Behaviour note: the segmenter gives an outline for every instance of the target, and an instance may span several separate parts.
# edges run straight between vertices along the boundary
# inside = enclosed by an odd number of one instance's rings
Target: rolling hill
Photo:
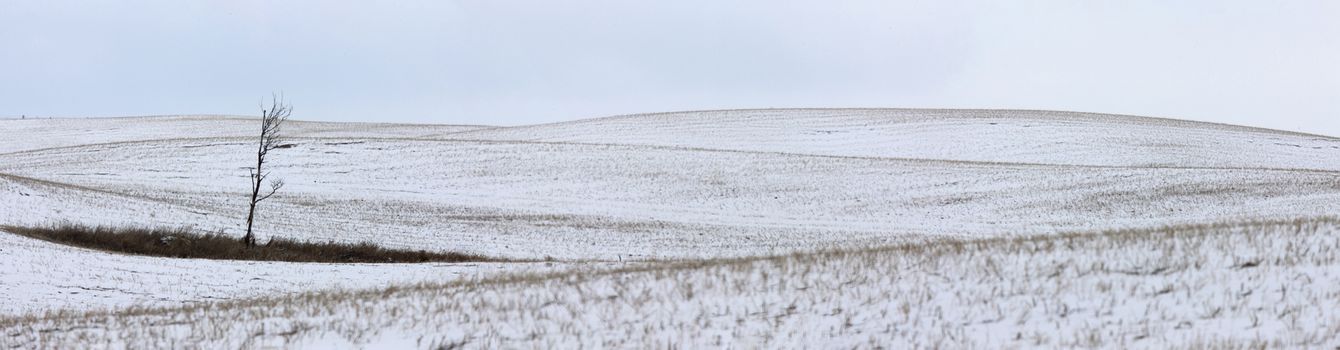
[[[1279,251],[1265,251],[1207,262],[1188,257],[1144,255],[1153,246],[1175,255],[1189,243],[1206,254],[1238,251],[1232,246],[1257,242],[1254,235],[1282,235],[1293,242],[1327,241],[1340,208],[1340,138],[1171,119],[1051,111],[867,109],[772,109],[654,113],[515,127],[298,122],[288,125],[286,146],[273,154],[273,171],[289,185],[260,209],[259,235],[337,242],[368,241],[391,247],[454,251],[551,263],[386,266],[221,262],[121,256],[1,235],[0,314],[13,316],[0,327],[20,333],[93,321],[108,314],[39,316],[54,310],[119,310],[130,305],[149,308],[104,333],[59,332],[56,338],[138,334],[131,326],[189,314],[207,318],[184,333],[219,329],[216,340],[235,347],[250,325],[228,323],[234,312],[273,318],[271,307],[322,296],[340,307],[302,310],[302,333],[308,339],[342,339],[355,345],[386,338],[339,333],[336,328],[376,332],[377,325],[330,321],[361,307],[371,291],[418,286],[374,306],[372,322],[391,322],[411,304],[502,283],[520,288],[484,299],[542,308],[546,292],[572,306],[594,297],[586,290],[555,289],[554,283],[616,291],[625,279],[658,295],[633,305],[622,291],[600,311],[662,314],[663,327],[691,327],[692,315],[660,312],[692,304],[699,313],[729,315],[753,326],[702,326],[732,343],[753,338],[754,311],[774,315],[787,298],[820,298],[805,289],[772,293],[758,309],[728,309],[730,291],[712,283],[731,280],[733,273],[807,277],[813,264],[819,283],[846,283],[842,276],[899,270],[897,279],[855,283],[852,295],[892,310],[902,307],[883,295],[950,275],[962,282],[940,285],[974,297],[943,303],[983,303],[983,287],[1032,277],[1032,259],[1061,262],[1095,274],[1084,289],[1019,289],[1015,295],[1080,300],[1091,294],[1125,298],[1095,286],[1125,270],[1092,267],[1102,261],[1076,257],[1098,251],[1115,259],[1184,267],[1182,275],[1138,274],[1125,286],[1135,295],[1168,285],[1215,288],[1273,277],[1263,274],[1220,276],[1219,267],[1255,261],[1286,273],[1311,275],[1309,282],[1279,282],[1285,288],[1314,288],[1294,305],[1323,299],[1313,279],[1334,269],[1331,252],[1303,251],[1314,263],[1258,261]],[[223,116],[170,116],[96,119],[0,120],[0,193],[0,225],[38,225],[67,222],[95,225],[180,226],[241,236],[254,119]],[[466,333],[434,334],[446,342],[488,339],[495,345],[546,344],[524,341],[527,331],[488,329],[489,325],[525,319],[540,334],[565,334],[601,324],[575,316],[553,323],[491,306],[481,306],[479,328]],[[1005,248],[977,244],[950,254],[952,261],[983,264],[972,256],[994,256],[1024,268],[1007,277],[935,263],[890,260],[889,250],[978,241],[1004,242]],[[911,344],[976,344],[1060,321],[1079,335],[1090,328],[1054,318],[1057,305],[1030,301],[998,306],[1025,322],[985,338],[905,335]],[[829,327],[834,310],[871,306],[842,297],[792,310],[802,315],[791,340],[803,344],[834,336],[807,332],[816,323]],[[1188,310],[1153,325],[1165,345],[1185,345],[1208,332],[1171,330]],[[1066,236],[1103,247],[1089,250],[1019,250],[1019,242],[1053,242]],[[1080,307],[1093,322],[1133,323],[1110,305]],[[694,283],[708,299],[656,294],[677,281]],[[662,329],[645,345],[712,345],[703,338],[672,338]],[[580,344],[618,336],[579,333],[549,345]],[[468,321],[438,318],[395,328],[422,335],[421,327]],[[1112,346],[1140,335],[1131,330],[1102,336]],[[1223,313],[1233,325],[1256,314],[1236,310]],[[1079,344],[1080,339],[1035,339],[1035,345]],[[1182,299],[1140,299],[1152,305],[1197,300],[1190,293]],[[932,333],[946,324],[918,324],[908,329]],[[231,300],[224,309],[200,311],[217,300]],[[939,313],[924,320],[964,321]],[[1199,234],[1160,239],[1166,232]],[[917,304],[918,315],[939,312]],[[33,337],[10,338],[31,345]],[[863,313],[860,319],[888,319]]]

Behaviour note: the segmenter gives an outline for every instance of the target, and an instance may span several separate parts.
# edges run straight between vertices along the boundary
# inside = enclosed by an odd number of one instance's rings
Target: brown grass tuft
[[[279,238],[272,239],[266,244],[248,247],[235,237],[219,234],[197,234],[186,228],[121,228],[64,224],[45,227],[2,227],[8,231],[29,237],[78,247],[137,255],[179,258],[192,258],[226,260],[343,263],[404,263],[501,261],[496,259],[475,255],[452,252],[436,252],[387,249],[367,242],[353,244],[330,242],[325,243],[303,242]]]

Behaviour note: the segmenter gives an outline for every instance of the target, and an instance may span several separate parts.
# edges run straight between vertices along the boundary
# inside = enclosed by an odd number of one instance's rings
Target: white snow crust
[[[1047,111],[865,109],[772,109],[658,113],[513,127],[310,122],[292,121],[270,168],[289,185],[260,207],[259,235],[323,241],[371,242],[390,247],[452,251],[552,263],[410,264],[404,265],[263,263],[135,257],[68,247],[0,232],[0,344],[24,347],[86,347],[88,339],[114,347],[364,347],[466,344],[472,347],[855,347],[869,346],[1033,347],[1334,346],[1335,314],[1302,309],[1304,305],[1334,306],[1336,214],[1340,214],[1340,138],[1158,118]],[[255,119],[229,116],[165,116],[91,119],[0,120],[0,225],[168,226],[241,236]],[[946,253],[945,242],[984,242]],[[1025,250],[1021,236],[1049,248]]]

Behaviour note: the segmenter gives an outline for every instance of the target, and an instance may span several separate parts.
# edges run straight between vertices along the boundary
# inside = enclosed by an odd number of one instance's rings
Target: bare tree
[[[243,243],[248,246],[255,246],[255,238],[252,230],[257,204],[275,194],[285,183],[280,179],[270,180],[268,193],[261,194],[262,185],[269,177],[270,173],[264,169],[270,151],[279,148],[282,140],[281,127],[291,113],[292,107],[286,104],[281,97],[272,96],[270,105],[267,110],[262,102],[262,114],[258,148],[256,166],[250,169],[252,190],[250,199],[246,233],[243,239]]]

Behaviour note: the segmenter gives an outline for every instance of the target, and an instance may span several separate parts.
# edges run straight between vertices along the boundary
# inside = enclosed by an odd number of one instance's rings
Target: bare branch
[[[266,199],[267,199],[273,195],[280,189],[285,185],[282,179],[280,180],[275,180],[270,183],[271,187],[268,193],[264,195],[259,197],[256,200],[257,203]]]

